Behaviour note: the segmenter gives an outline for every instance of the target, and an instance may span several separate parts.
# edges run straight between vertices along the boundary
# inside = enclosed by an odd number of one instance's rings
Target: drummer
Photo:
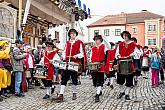
[[[150,69],[149,65],[150,67],[150,62],[151,52],[148,48],[148,46],[144,46],[143,48],[143,52],[142,65],[142,69],[143,75],[144,77],[142,78],[148,79],[149,67]]]
[[[82,65],[82,63],[81,59],[85,58],[84,59],[84,65],[87,60],[86,51],[85,52],[85,47],[84,43],[80,40],[79,41],[76,37],[78,36],[78,32],[74,29],[70,29],[68,33],[69,39],[66,44],[65,49],[62,55],[64,61],[67,62],[71,62],[76,63],[80,65]],[[73,89],[73,95],[72,100],[76,100],[77,98],[77,93],[78,77],[78,72],[66,69],[66,70],[63,71],[61,81],[60,93],[59,93],[58,97],[51,99],[56,101],[59,102],[63,102],[64,98],[64,94],[65,88],[67,84],[67,83],[70,78],[71,77],[73,85],[72,91]]]
[[[120,42],[118,48],[117,46],[116,55],[116,59],[121,60],[121,59],[126,60],[132,59],[130,58],[134,56],[135,46],[136,48],[136,43],[132,42],[131,39],[131,35],[128,31],[124,31],[121,33],[121,37],[125,40],[122,42]],[[118,99],[122,98],[123,95],[125,95],[125,99],[128,100],[130,100],[129,91],[130,93],[131,86],[133,86],[133,74],[128,74],[130,75],[125,75],[118,73],[117,76],[117,83],[119,84],[120,92],[117,97]],[[134,66],[132,61],[131,72],[133,73],[134,69]],[[126,68],[121,68],[124,69]]]
[[[90,60],[90,62],[94,63],[95,62],[100,62],[101,64],[101,68],[95,71],[91,72],[93,83],[94,87],[96,87],[96,91],[95,102],[99,102],[100,100],[99,96],[102,95],[102,89],[104,82],[104,74],[105,70],[104,66],[105,58],[106,50],[107,50],[104,44],[103,43],[103,39],[101,35],[96,35],[96,37],[95,35],[93,39],[95,42],[95,44],[91,51]]]
[[[135,74],[134,79],[134,84],[136,85],[140,75],[141,75],[141,59],[143,54],[142,45],[141,47],[138,43],[137,45],[137,39],[134,37],[132,37],[131,40],[136,43],[136,48],[135,46],[136,50],[134,53],[135,53],[135,54],[133,58],[134,65],[135,69],[135,71],[134,76]]]
[[[54,50],[54,45],[52,41],[47,41],[46,44],[46,51],[44,56],[42,60],[41,59],[41,63],[44,63],[45,67],[46,65],[48,69],[47,73],[47,77],[45,81],[45,86],[47,89],[46,95],[42,98],[45,99],[46,99],[50,98],[52,89],[53,89],[55,88],[52,88],[53,80],[54,71],[54,67],[52,63],[53,60],[59,60],[60,62],[60,57],[58,55],[56,50]]]
[[[111,86],[109,87],[113,89],[114,87],[113,88],[113,83],[115,76],[116,71],[113,69],[113,66],[115,62],[114,63],[115,58],[116,48],[115,49],[115,44],[112,42],[110,42],[111,48],[111,50],[108,50],[106,53],[106,63],[105,67],[107,68],[105,68],[107,79],[108,77],[108,81],[107,86]]]

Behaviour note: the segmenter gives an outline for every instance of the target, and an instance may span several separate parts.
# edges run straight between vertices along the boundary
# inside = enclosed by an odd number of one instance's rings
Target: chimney
[[[143,10],[140,12],[147,12],[147,10]]]

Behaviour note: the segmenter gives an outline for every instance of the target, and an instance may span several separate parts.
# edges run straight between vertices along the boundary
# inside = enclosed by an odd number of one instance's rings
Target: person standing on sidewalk
[[[22,75],[24,70],[23,69],[23,61],[26,57],[27,53],[23,53],[21,49],[22,47],[23,41],[22,41],[18,39],[18,40],[15,41],[16,47],[14,47],[12,55],[12,59],[13,71],[15,75],[15,95],[19,97],[24,97],[24,93],[23,95],[20,90],[22,79]]]
[[[34,63],[34,57],[31,52],[31,47],[28,47],[27,50],[27,55],[25,59],[26,71],[29,71],[30,73],[30,75],[31,77],[26,78],[28,83],[28,89],[33,89],[32,83],[34,78],[33,79],[34,74],[33,76],[34,66],[35,66]]]
[[[151,65],[152,79],[152,87],[156,87],[154,86],[158,87],[158,82],[159,84],[158,77],[158,76],[160,68],[160,55],[158,53],[158,49],[156,48],[154,48],[154,52],[151,56]]]

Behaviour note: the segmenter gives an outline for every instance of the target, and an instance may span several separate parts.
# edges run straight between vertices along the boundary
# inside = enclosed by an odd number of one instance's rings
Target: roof
[[[117,25],[123,25],[137,23],[144,23],[146,19],[147,20],[152,19],[162,18],[165,17],[154,13],[153,13],[146,11],[142,11],[138,13],[123,13],[115,15],[110,15],[103,17],[105,18],[100,19],[97,21],[87,26],[88,27],[95,27],[102,26]]]

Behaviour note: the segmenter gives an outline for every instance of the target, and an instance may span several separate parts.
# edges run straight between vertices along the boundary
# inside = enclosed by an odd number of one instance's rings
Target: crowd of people
[[[23,46],[23,42],[20,40],[15,40],[15,47],[11,47],[10,41],[5,40],[1,40],[0,43],[0,101],[10,97],[9,93],[13,93],[17,97],[22,97],[26,96],[22,93],[29,89],[33,89],[35,86],[33,85],[40,85],[41,89],[46,89],[44,99],[50,98],[53,93],[55,88],[55,84],[60,84],[60,91],[57,97],[53,97],[52,101],[60,102],[64,102],[64,95],[65,89],[69,80],[72,82],[72,87],[73,95],[72,100],[76,100],[78,91],[77,90],[77,85],[80,84],[81,74],[87,71],[89,72],[93,83],[93,85],[96,89],[95,102],[99,102],[102,94],[102,88],[106,78],[107,84],[112,90],[114,87],[114,79],[116,79],[119,87],[119,92],[117,98],[120,99],[125,95],[125,100],[130,100],[130,96],[129,93],[132,87],[136,87],[141,77],[148,79],[151,72],[152,87],[158,87],[159,85],[164,83],[165,54],[164,49],[159,49],[155,47],[150,50],[147,45],[143,47],[137,43],[137,39],[131,36],[131,34],[127,31],[123,31],[120,36],[125,40],[115,43],[111,42],[107,44],[107,42],[102,35],[95,35],[93,39],[95,43],[93,47],[89,51],[90,55],[87,55],[86,49],[84,43],[80,40],[77,39],[78,33],[75,29],[70,29],[68,33],[69,40],[66,43],[64,50],[60,51],[53,41],[49,39],[41,45],[38,45],[36,50],[34,50],[28,45]],[[44,69],[44,73],[40,74],[43,77],[36,76],[37,70],[39,66]],[[59,66],[54,64],[54,62],[59,65],[63,65],[63,69]]]

